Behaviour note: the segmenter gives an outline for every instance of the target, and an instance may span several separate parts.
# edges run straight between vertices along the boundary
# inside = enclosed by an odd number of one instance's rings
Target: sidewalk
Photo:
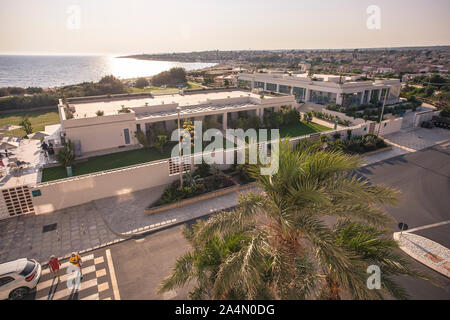
[[[26,257],[35,259],[41,262],[47,262],[51,254],[62,257],[74,251],[88,251],[105,245],[114,241],[120,241],[121,237],[111,231],[107,226],[101,216],[91,202],[83,205],[60,210],[46,215],[26,215],[8,219],[0,220],[0,263]],[[56,230],[51,230],[44,233],[44,226],[49,226],[56,223]]]
[[[401,233],[396,231],[393,236],[398,243],[401,249],[410,256],[423,264],[444,275],[450,278],[450,250],[447,248],[429,239],[412,233],[406,232]]]
[[[97,209],[98,213],[102,216],[110,229],[119,235],[124,236],[128,236],[132,234],[137,234],[154,230],[171,225],[181,223],[207,215],[217,211],[229,208],[237,205],[240,193],[245,193],[251,191],[257,191],[256,187],[193,203],[177,208],[149,215],[144,213],[146,206],[158,199],[164,190],[164,186],[161,186],[124,195],[94,201],[94,205]]]
[[[450,140],[450,130],[439,128],[428,129],[422,128],[418,128],[418,129],[411,131],[402,130],[398,132],[388,135],[382,137],[387,143],[392,145],[392,150],[371,155],[372,156],[365,157],[366,165],[368,165],[412,152],[418,151]]]

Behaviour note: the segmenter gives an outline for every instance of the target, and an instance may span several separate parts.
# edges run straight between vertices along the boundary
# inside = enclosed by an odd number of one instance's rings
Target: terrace
[[[136,108],[169,105],[177,105],[183,107],[193,106],[197,107],[202,105],[209,104],[208,101],[215,100],[220,100],[232,98],[248,97],[259,98],[260,96],[256,94],[239,90],[235,90],[231,91],[224,91],[204,93],[175,94],[150,97],[125,97],[119,100],[112,99],[94,100],[90,101],[69,103],[70,108],[74,109],[74,119],[97,117],[96,111],[100,110],[104,112],[104,116],[113,115],[118,115],[122,105],[131,109]],[[266,96],[265,99],[270,99],[270,96]]]
[[[170,158],[172,149],[176,142],[172,142],[165,146],[163,154],[155,147],[119,152],[91,157],[87,159],[81,159],[73,165],[73,176],[77,176],[87,174],[114,169]],[[283,126],[280,130],[280,138],[291,137],[295,137],[309,134],[317,132],[324,132],[332,129],[315,123],[300,122],[297,124]],[[60,166],[57,167],[45,168],[42,175],[42,182],[46,182],[61,179],[67,178],[66,169]],[[223,146],[226,150],[226,139],[224,138]],[[204,147],[211,142],[204,142]]]

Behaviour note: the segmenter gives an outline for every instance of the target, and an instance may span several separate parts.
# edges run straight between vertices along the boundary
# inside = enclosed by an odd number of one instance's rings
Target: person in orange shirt
[[[80,276],[82,280],[83,279],[82,268],[82,261],[81,257],[78,253],[72,252],[72,253],[69,259],[69,262],[74,265],[78,267],[80,272]]]

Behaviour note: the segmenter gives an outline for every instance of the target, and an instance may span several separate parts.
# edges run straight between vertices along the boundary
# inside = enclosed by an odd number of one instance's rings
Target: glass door
[[[125,144],[130,144],[130,138],[129,129],[124,129],[124,134]]]

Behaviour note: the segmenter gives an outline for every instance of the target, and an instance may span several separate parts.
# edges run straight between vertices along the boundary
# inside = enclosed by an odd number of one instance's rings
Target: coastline
[[[11,55],[7,56],[0,56],[0,62],[3,68],[3,76],[0,80],[0,87],[18,87],[22,88],[33,87],[39,87],[52,90],[71,85],[76,85],[85,82],[98,82],[103,76],[112,75],[124,82],[134,80],[141,77],[150,78],[155,75],[168,70],[173,67],[183,67],[187,72],[201,70],[206,70],[217,65],[217,63],[205,62],[187,62],[182,59],[175,61],[163,60],[137,59],[126,56],[64,56],[42,55],[38,56],[30,55]],[[127,59],[119,59],[117,58],[129,58]]]

